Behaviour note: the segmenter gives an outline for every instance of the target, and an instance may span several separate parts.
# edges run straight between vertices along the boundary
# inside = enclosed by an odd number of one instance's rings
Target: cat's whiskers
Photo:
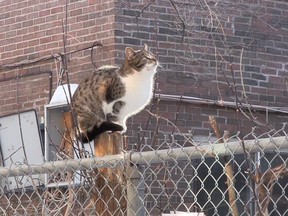
[[[157,62],[157,67],[163,69],[164,69],[164,65],[163,67],[160,63],[159,65],[159,62]]]

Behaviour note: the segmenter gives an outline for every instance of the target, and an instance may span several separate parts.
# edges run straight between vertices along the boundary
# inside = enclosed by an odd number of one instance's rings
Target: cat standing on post
[[[129,47],[125,48],[125,59],[124,64],[120,68],[116,66],[103,66],[99,68],[89,76],[82,80],[74,94],[72,100],[72,105],[80,132],[79,138],[85,143],[90,142],[100,134],[106,131],[118,131],[122,133],[126,132],[126,120],[131,116],[136,114],[145,108],[151,100],[153,95],[154,77],[158,64],[156,57],[148,50],[148,46],[144,43],[144,47],[140,50],[136,51]]]

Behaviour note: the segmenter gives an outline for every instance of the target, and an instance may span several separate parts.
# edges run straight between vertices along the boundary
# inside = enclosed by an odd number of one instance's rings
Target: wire
[[[17,62],[10,64],[6,64],[0,65],[0,71],[5,70],[15,69],[16,68],[29,66],[34,64],[49,61],[56,58],[56,61],[59,57],[63,55],[63,53],[59,53],[61,54],[54,54],[47,56],[39,58],[37,58],[33,60],[25,60],[18,62]],[[70,52],[67,52],[66,55],[71,55],[78,52],[82,52],[81,51],[93,48],[96,46],[102,46],[104,45],[100,42],[94,42],[92,45],[86,46],[80,49],[74,50]]]

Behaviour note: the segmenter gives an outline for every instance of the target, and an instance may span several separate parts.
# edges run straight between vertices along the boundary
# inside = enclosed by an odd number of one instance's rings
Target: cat
[[[158,62],[155,56],[148,50],[148,47],[145,43],[143,48],[135,51],[130,47],[126,47],[125,52],[125,60],[122,67],[112,66],[108,66],[108,65],[100,67],[94,72],[92,74],[81,81],[72,98],[72,106],[80,133],[78,137],[83,143],[90,142],[102,133],[108,131],[125,133],[127,129],[126,124],[126,120],[131,116],[136,114],[145,108],[145,106],[149,104],[153,96],[154,78],[158,66]]]

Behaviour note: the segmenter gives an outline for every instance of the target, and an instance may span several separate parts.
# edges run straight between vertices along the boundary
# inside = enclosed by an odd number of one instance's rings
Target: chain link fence
[[[288,139],[284,126],[281,130],[256,136],[253,131],[245,137],[241,137],[240,133],[230,137],[224,136],[218,139],[211,135],[204,137],[197,137],[191,134],[181,134],[182,139],[177,139],[177,134],[158,134],[158,145],[153,145],[144,140],[140,149],[125,152],[121,151],[117,154],[97,157],[87,154],[82,159],[69,159],[46,162],[40,165],[24,164],[16,161],[8,167],[0,167],[0,173],[1,193],[0,198],[0,215],[130,215],[185,215],[212,215],[288,215],[287,205],[288,201],[287,179],[288,175],[287,165]]]

